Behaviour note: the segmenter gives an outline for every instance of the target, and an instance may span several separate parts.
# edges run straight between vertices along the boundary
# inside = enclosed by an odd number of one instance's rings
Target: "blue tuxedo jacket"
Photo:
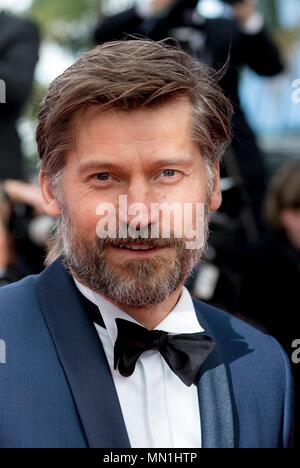
[[[0,288],[0,341],[5,344],[6,355],[0,362],[0,447],[64,447],[82,447],[131,448],[115,387],[101,342],[94,326],[86,314],[73,279],[63,266],[60,258],[39,275],[31,276],[11,285]],[[202,447],[238,447],[263,448],[290,447],[292,436],[293,388],[288,358],[275,340],[228,314],[195,300],[194,305],[199,322],[218,344],[204,365],[197,384],[201,417]]]

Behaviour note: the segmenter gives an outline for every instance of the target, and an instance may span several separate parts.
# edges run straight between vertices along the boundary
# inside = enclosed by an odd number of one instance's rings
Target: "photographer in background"
[[[20,179],[24,179],[24,174],[20,141],[16,126],[21,113],[21,111],[29,96],[32,86],[34,71],[38,59],[39,39],[39,35],[37,27],[30,21],[0,11],[0,79],[4,81],[6,90],[6,102],[0,104],[0,181],[7,178]]]
[[[27,183],[16,180],[7,180],[0,185],[0,286],[15,282],[24,276],[42,271],[44,267],[44,260],[46,253],[47,243],[54,220],[45,215],[43,207],[39,188],[33,183]]]
[[[170,37],[178,41],[187,52],[219,71],[228,62],[228,68],[220,83],[225,93],[231,100],[235,107],[235,115],[233,121],[233,128],[234,136],[232,145],[233,157],[228,156],[225,160],[224,174],[243,179],[246,184],[245,188],[248,194],[258,229],[262,229],[261,208],[264,197],[267,180],[267,173],[262,155],[257,145],[255,137],[240,106],[240,101],[238,89],[240,73],[244,66],[248,66],[258,74],[264,76],[274,76],[283,71],[283,65],[278,50],[266,28],[263,16],[258,12],[255,0],[223,0],[232,6],[233,18],[218,18],[208,19],[201,16],[196,9],[199,0],[137,0],[134,7],[111,17],[107,17],[98,24],[95,30],[94,37],[97,43],[124,38],[128,35],[139,35],[146,36],[155,41]]]
[[[14,274],[9,267],[11,260],[11,245],[8,227],[11,214],[11,209],[10,204],[5,192],[0,188],[0,286],[8,284],[19,279],[18,275]]]

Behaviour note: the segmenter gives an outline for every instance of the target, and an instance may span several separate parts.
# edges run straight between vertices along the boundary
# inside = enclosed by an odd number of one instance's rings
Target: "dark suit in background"
[[[246,182],[253,211],[260,225],[260,212],[267,179],[267,173],[262,155],[257,145],[255,137],[240,106],[240,100],[238,90],[240,73],[244,66],[248,66],[258,74],[264,76],[274,76],[283,71],[283,67],[278,50],[264,26],[257,34],[245,34],[240,28],[236,20],[224,18],[206,19],[200,16],[195,10],[198,0],[179,0],[165,16],[158,18],[152,18],[144,19],[139,16],[134,8],[105,19],[97,26],[94,35],[95,41],[99,43],[107,41],[122,39],[128,34],[135,34],[149,37],[154,40],[159,40],[169,37],[176,38],[186,51],[217,70],[223,67],[229,58],[229,67],[220,83],[225,93],[233,102],[235,109],[233,124],[234,137],[232,147],[237,163],[232,165],[229,160],[223,175],[231,175],[240,174]]]
[[[0,105],[0,180],[8,178],[22,179],[24,176],[20,139],[16,127],[17,120],[20,116],[22,108],[29,96],[32,86],[34,71],[38,59],[39,35],[37,28],[34,24],[27,20],[19,18],[4,12],[0,12],[0,79],[4,80],[6,87],[6,103]]]

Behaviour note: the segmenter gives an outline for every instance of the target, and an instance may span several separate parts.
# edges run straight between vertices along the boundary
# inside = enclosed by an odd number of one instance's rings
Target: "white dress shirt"
[[[96,324],[95,325],[104,349],[118,396],[130,443],[132,448],[201,448],[201,432],[198,394],[196,385],[186,386],[169,367],[158,350],[147,350],[139,357],[132,375],[128,377],[122,376],[117,369],[113,369],[114,357],[114,346],[117,336],[116,318],[121,318],[142,325],[129,315],[98,294],[81,284],[74,278],[75,283],[81,293],[99,307],[106,329]],[[183,287],[180,297],[176,305],[166,318],[154,328],[172,333],[192,333],[204,331],[197,319],[192,299],[187,289]]]

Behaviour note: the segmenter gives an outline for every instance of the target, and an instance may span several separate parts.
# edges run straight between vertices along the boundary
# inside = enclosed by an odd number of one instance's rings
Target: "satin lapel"
[[[235,448],[235,430],[233,406],[233,396],[231,395],[228,370],[225,364],[219,348],[217,339],[207,323],[202,316],[200,308],[198,303],[194,301],[195,308],[198,319],[207,334],[212,337],[216,344],[214,349],[202,368],[198,384],[198,392],[201,422],[202,444],[202,448]]]
[[[59,258],[37,278],[37,287],[40,305],[69,384],[76,404],[89,447],[94,448],[98,447],[111,448],[131,448],[116,390],[103,348],[94,325],[90,321],[81,304],[77,290],[72,278],[64,268]]]

